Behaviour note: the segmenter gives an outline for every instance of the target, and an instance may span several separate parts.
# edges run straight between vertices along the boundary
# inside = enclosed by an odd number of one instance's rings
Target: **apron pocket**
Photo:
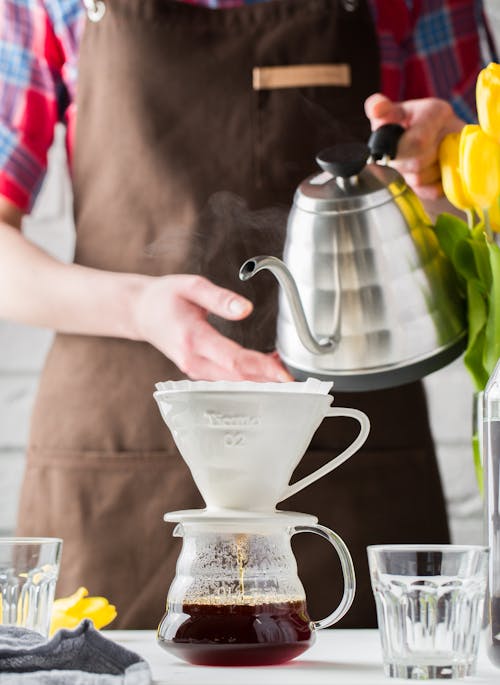
[[[257,91],[262,90],[271,90],[281,88],[320,86],[340,86],[347,87],[351,85],[351,73],[349,64],[310,64],[306,65],[293,65],[262,67],[254,67],[253,72],[253,89]]]

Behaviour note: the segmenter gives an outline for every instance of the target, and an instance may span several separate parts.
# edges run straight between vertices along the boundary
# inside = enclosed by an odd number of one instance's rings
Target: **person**
[[[267,278],[239,284],[237,268],[248,256],[281,249],[286,213],[298,182],[313,171],[314,152],[339,140],[368,138],[369,124],[362,110],[367,97],[381,90],[388,98],[366,101],[372,121],[385,118],[396,100],[437,96],[451,99],[458,115],[467,116],[473,105],[472,84],[481,65],[478,3],[453,0],[432,3],[374,0],[285,0],[246,4],[224,0],[218,8],[165,0],[85,0],[86,9],[78,0],[5,0],[0,26],[0,316],[57,331],[41,377],[34,409],[19,511],[18,534],[61,536],[65,543],[58,594],[70,594],[79,584],[110,598],[119,610],[116,627],[150,628],[158,624],[179,551],[162,520],[164,511],[204,506],[186,467],[181,460],[152,400],[153,383],[169,379],[287,381],[291,378],[274,351],[276,292]],[[288,509],[310,512],[341,534],[352,551],[358,577],[356,602],[341,624],[347,628],[376,626],[366,560],[366,543],[448,541],[446,514],[421,383],[397,388],[335,397],[336,405],[355,406],[367,412],[373,428],[365,448],[347,464],[282,504]],[[63,265],[26,240],[19,229],[41,183],[54,125],[60,119],[66,121],[76,228],[75,262]],[[329,549],[307,540],[297,552],[312,618],[322,616],[340,593]],[[353,425],[323,421],[296,473],[298,478],[336,454],[352,439]],[[267,67],[309,65],[307,70],[291,71],[296,87],[263,86],[259,80]],[[341,78],[333,68],[330,85],[318,85],[316,64],[344,65]],[[447,78],[436,77],[432,66],[446,54]],[[443,126],[455,125],[452,108],[443,113]],[[446,39],[428,29],[446,22]]]

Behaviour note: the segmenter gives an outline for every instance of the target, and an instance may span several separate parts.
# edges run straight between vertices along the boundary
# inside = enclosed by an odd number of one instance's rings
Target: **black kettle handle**
[[[397,148],[399,141],[405,130],[400,124],[386,124],[373,131],[368,141],[368,147],[374,161],[379,161],[385,156],[394,159],[397,153]]]

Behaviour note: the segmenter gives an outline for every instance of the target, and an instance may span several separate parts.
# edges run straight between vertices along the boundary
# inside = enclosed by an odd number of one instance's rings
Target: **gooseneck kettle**
[[[390,387],[413,381],[444,366],[461,354],[466,344],[465,312],[453,269],[439,246],[433,227],[419,200],[400,174],[387,163],[395,154],[402,127],[389,124],[373,133],[367,145],[360,143],[341,144],[320,152],[315,159],[322,170],[304,180],[297,189],[288,219],[283,261],[274,256],[255,256],[245,262],[240,269],[240,279],[247,280],[263,269],[271,271],[281,285],[277,332],[277,349],[284,363],[297,380],[311,377],[334,381],[335,390],[362,391]]]

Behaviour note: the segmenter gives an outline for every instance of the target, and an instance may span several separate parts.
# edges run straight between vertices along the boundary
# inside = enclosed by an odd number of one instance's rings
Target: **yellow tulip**
[[[488,210],[489,219],[491,227],[494,232],[500,232],[500,206],[497,200]]]
[[[109,604],[108,600],[103,597],[88,597],[88,590],[81,586],[74,594],[68,597],[55,600],[53,606],[50,630],[51,635],[61,628],[74,628],[84,619],[88,618],[92,621],[96,629],[100,629],[109,623],[115,618],[117,614],[115,606]]]
[[[459,209],[465,211],[473,209],[473,202],[467,194],[464,187],[461,176],[459,166],[459,153],[460,133],[449,133],[442,141],[439,148],[439,161],[440,165],[443,189],[446,196],[450,203]]]
[[[476,101],[479,124],[485,133],[500,142],[500,64],[495,63],[491,63],[481,71],[478,77],[476,87]]]
[[[477,125],[468,125],[463,128],[460,138],[459,155],[459,169],[466,194],[470,197],[474,205],[484,210],[492,206],[500,194],[500,143],[489,136]]]

